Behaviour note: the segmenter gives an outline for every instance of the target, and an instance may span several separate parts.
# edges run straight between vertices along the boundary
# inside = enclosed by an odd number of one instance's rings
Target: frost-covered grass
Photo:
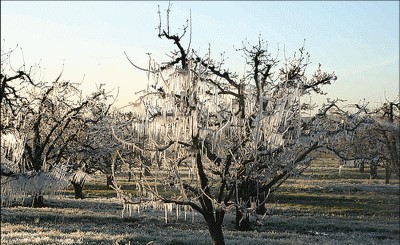
[[[234,214],[227,214],[224,225],[226,244],[399,244],[399,203],[399,180],[393,180],[391,185],[385,185],[383,180],[369,180],[352,168],[343,168],[339,177],[336,164],[323,166],[314,166],[300,178],[288,180],[277,192],[270,196],[270,202],[267,207],[268,213],[263,220],[253,220],[254,232],[239,232],[234,229]],[[106,190],[105,179],[91,179],[85,189],[88,198],[76,201],[72,196],[62,197],[46,198],[46,208],[15,207],[1,208],[1,244],[200,244],[211,244],[207,228],[201,216],[197,215],[192,223],[191,218],[184,222],[182,213],[178,221],[174,215],[165,223],[163,210],[141,210],[140,214],[135,213],[131,218],[121,218],[122,207],[112,190]],[[120,179],[120,183],[133,190],[129,183]]]

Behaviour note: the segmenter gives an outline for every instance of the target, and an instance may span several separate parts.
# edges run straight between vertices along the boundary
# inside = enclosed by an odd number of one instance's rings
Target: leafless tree
[[[109,114],[102,118],[95,124],[93,124],[78,136],[79,140],[73,148],[75,159],[80,163],[79,165],[83,172],[90,174],[99,171],[103,173],[107,176],[107,186],[113,185],[113,177],[112,173],[113,169],[121,168],[123,163],[119,155],[123,157],[128,168],[133,164],[135,155],[131,150],[124,148],[120,141],[116,140],[112,133],[112,130],[119,131],[129,129],[131,120],[131,113],[126,113],[112,108]],[[82,188],[84,182],[75,183],[76,189],[76,198],[83,198]]]
[[[2,151],[9,153],[2,156],[12,166],[7,166],[8,183],[12,182],[12,177],[17,179],[20,174],[28,174],[32,176],[40,176],[42,172],[48,172],[62,163],[66,163],[74,150],[79,135],[106,115],[111,105],[109,101],[109,95],[102,86],[90,95],[84,96],[79,88],[79,84],[75,84],[69,81],[60,81],[61,74],[51,83],[41,81],[35,83],[30,73],[22,70],[15,71],[11,69],[6,70],[8,64],[2,64],[2,72],[1,76],[2,82],[2,113],[1,117],[2,135],[17,138],[19,143],[17,148],[19,153],[18,157],[12,156],[9,148],[13,146],[2,140]],[[43,206],[43,194],[40,190],[33,195],[33,206]],[[2,158],[2,170],[6,167]],[[6,171],[2,171],[3,177]]]
[[[353,106],[359,113],[343,118],[344,133],[338,136],[338,140],[332,142],[327,148],[335,153],[341,159],[345,162],[355,161],[362,165],[366,164],[370,164],[370,177],[373,179],[378,177],[377,172],[377,167],[383,167],[385,170],[385,183],[389,184],[392,172],[399,176],[399,151],[400,147],[399,116],[399,103],[394,101],[381,104],[378,108],[370,108],[367,102],[363,101]]]
[[[212,59],[211,52],[203,56],[188,48],[184,48],[183,39],[187,31],[191,31],[190,20],[182,27],[182,34],[173,34],[169,26],[170,5],[167,10],[167,29],[162,29],[160,13],[159,37],[172,41],[177,49],[171,52],[169,62],[158,63],[151,59],[149,69],[140,68],[127,56],[132,65],[149,73],[151,77],[148,88],[142,95],[133,108],[134,120],[130,131],[114,132],[116,138],[124,144],[150,159],[150,163],[142,161],[140,166],[147,169],[149,175],[145,178],[136,178],[141,189],[146,190],[147,196],[129,197],[117,185],[115,189],[128,205],[135,205],[148,201],[160,200],[165,203],[187,206],[201,214],[205,219],[214,244],[224,244],[222,225],[226,211],[236,210],[236,227],[241,230],[250,229],[249,215],[253,214],[266,203],[268,194],[272,192],[288,178],[304,170],[310,162],[310,154],[323,146],[323,138],[331,136],[340,131],[340,124],[323,128],[321,124],[328,113],[336,109],[335,102],[325,106],[312,119],[302,120],[302,110],[308,110],[311,105],[303,103],[301,97],[312,92],[322,93],[321,86],[329,84],[336,79],[335,74],[323,72],[320,65],[311,78],[307,78],[306,69],[310,63],[308,54],[303,47],[290,58],[286,58],[279,69],[279,59],[269,53],[265,42],[261,39],[254,45],[246,43],[237,51],[242,52],[245,59],[245,74],[240,74],[224,69],[225,59],[223,55],[218,61]],[[173,190],[173,196],[163,194],[167,190]],[[134,140],[126,140],[127,135]]]

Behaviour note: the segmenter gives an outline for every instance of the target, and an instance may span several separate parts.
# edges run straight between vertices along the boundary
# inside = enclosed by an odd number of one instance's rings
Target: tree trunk
[[[198,199],[202,207],[202,214],[208,226],[209,232],[211,236],[214,245],[224,245],[225,243],[222,229],[222,225],[225,213],[224,209],[216,209],[209,197],[211,195],[210,190],[208,184],[208,179],[204,171],[204,168],[202,162],[201,155],[201,151],[199,148],[196,155],[196,165],[201,187],[203,189],[204,195],[199,195]],[[195,142],[197,141],[195,138]]]
[[[248,231],[252,230],[250,223],[250,220],[248,215],[245,215],[245,217],[241,211],[237,208],[236,209],[236,218],[235,225],[237,230],[244,231]]]
[[[151,172],[150,172],[148,167],[145,167],[143,171],[143,175],[147,177],[150,176],[151,176]]]
[[[32,207],[44,207],[44,200],[43,195],[37,195],[37,194],[33,196],[32,203]]]
[[[385,184],[389,184],[390,183],[391,173],[390,168],[387,166],[386,165],[385,172]]]
[[[267,210],[265,206],[265,202],[264,204],[260,205],[256,208],[256,214],[263,215],[267,212]]]
[[[203,215],[207,223],[210,235],[211,235],[213,245],[225,245],[223,233],[222,228],[222,224],[219,223],[214,220],[214,217],[212,213],[210,214]]]
[[[256,181],[250,179],[246,179],[242,181],[243,182],[239,185],[238,192],[238,196],[242,203],[248,208],[252,205],[251,204],[250,200],[251,196],[250,197],[249,193],[257,188],[257,184]],[[244,231],[248,231],[252,230],[252,229],[250,225],[250,220],[248,215],[243,215],[243,213],[238,209],[240,208],[236,208],[236,213],[235,226],[237,230]]]
[[[364,173],[365,169],[365,166],[364,161],[361,161],[359,167],[359,171],[360,173]]]
[[[113,175],[107,175],[107,188],[109,189],[113,189],[110,187],[115,185],[113,183],[114,179]]]
[[[77,183],[72,182],[72,184],[74,188],[75,195],[75,199],[84,199],[83,188],[83,184]]]
[[[256,214],[263,215],[265,214],[267,210],[266,211],[265,202],[267,200],[265,200],[267,197],[265,192],[260,192],[258,195],[258,199],[256,205],[257,205],[256,210]]]
[[[370,178],[373,179],[377,179],[378,177],[377,170],[377,166],[375,164],[371,164],[370,167]]]

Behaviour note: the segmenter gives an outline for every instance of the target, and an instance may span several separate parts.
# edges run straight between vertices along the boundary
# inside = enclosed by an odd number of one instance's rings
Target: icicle
[[[164,205],[165,215],[165,221],[167,225],[168,223],[168,215],[167,204]]]
[[[187,207],[185,204],[184,209],[184,219],[186,222],[187,218]]]
[[[168,209],[169,207],[169,211],[172,216],[173,214],[173,203],[170,203]]]

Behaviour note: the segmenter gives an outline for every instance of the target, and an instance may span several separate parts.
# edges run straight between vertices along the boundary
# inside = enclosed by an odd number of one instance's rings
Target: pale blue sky
[[[192,47],[204,54],[211,43],[212,55],[218,56],[224,50],[229,58],[228,63],[233,69],[242,70],[243,64],[240,53],[234,52],[234,46],[239,48],[245,39],[251,42],[257,41],[259,35],[269,43],[270,51],[275,54],[279,46],[281,55],[284,47],[288,56],[303,45],[303,40],[306,39],[305,48],[311,55],[312,64],[309,71],[314,70],[320,62],[325,71],[335,71],[338,81],[325,90],[330,98],[342,98],[354,103],[364,98],[374,103],[385,101],[385,94],[388,99],[396,99],[399,95],[399,1],[382,2],[378,1],[360,2],[308,1],[304,2],[232,1],[207,2],[199,1],[177,1],[172,3],[171,24],[175,30],[183,25],[191,9],[193,25]],[[158,38],[156,29],[158,25],[157,4],[164,10],[169,2],[139,2],[133,1],[111,2],[80,1],[60,2],[21,2],[1,1],[1,46],[8,49],[18,44],[23,50],[25,60],[28,65],[39,62],[45,70],[45,79],[51,80],[55,78],[65,64],[63,79],[80,82],[84,76],[85,89],[91,89],[100,83],[106,83],[108,88],[120,88],[119,106],[135,99],[134,92],[145,87],[147,76],[130,65],[124,56],[124,50],[137,64],[147,66],[147,52],[164,61],[168,58],[164,54],[173,48],[172,43]],[[20,52],[14,56],[13,62],[17,65]]]

